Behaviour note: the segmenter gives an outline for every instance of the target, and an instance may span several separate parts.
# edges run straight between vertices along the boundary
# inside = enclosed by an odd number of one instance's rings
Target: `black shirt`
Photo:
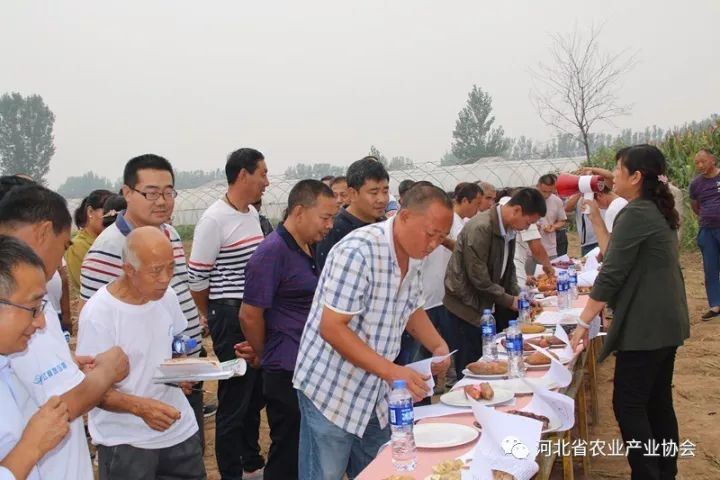
[[[325,238],[316,244],[316,262],[318,274],[322,271],[328,254],[332,247],[348,234],[356,229],[360,228],[369,224],[351,214],[343,207],[335,218],[332,230],[328,234]]]
[[[259,216],[260,226],[264,237],[267,237],[269,234],[273,232],[273,227],[271,222],[264,215],[260,214]]]

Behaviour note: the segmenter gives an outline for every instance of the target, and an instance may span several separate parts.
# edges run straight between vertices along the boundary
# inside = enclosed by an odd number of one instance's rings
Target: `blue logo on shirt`
[[[41,385],[50,378],[60,373],[68,368],[65,362],[63,361],[58,364],[47,370],[36,375],[33,380],[33,383],[37,385]]]

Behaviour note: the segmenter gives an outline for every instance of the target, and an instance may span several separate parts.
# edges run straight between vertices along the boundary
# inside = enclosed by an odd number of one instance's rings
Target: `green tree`
[[[202,170],[186,171],[179,171],[175,173],[175,189],[187,189],[196,188],[215,180],[225,178],[225,173],[221,169],[217,169],[214,171],[207,172]]]
[[[468,96],[466,106],[459,112],[453,136],[452,152],[463,164],[472,163],[483,157],[498,156],[502,155],[510,148],[510,141],[504,138],[504,130],[501,125],[493,128],[495,118],[492,114],[492,99],[490,95],[474,84]]]
[[[537,146],[532,139],[521,135],[519,138],[512,142],[509,157],[512,159],[532,159],[539,158],[541,154],[540,153]]]
[[[451,166],[458,165],[462,163],[462,161],[458,158],[451,152],[448,151],[442,156],[440,160],[440,164],[443,166]]]
[[[105,177],[98,176],[95,172],[90,171],[80,176],[74,176],[68,177],[62,185],[58,188],[57,192],[67,198],[83,198],[95,189],[105,189],[113,191],[113,185],[111,181]]]
[[[670,182],[685,193],[681,221],[681,243],[684,249],[697,249],[696,239],[698,230],[698,218],[691,212],[689,197],[687,193],[688,186],[696,174],[693,160],[696,153],[704,147],[716,152],[720,152],[720,116],[715,114],[699,122],[694,121],[666,131],[654,127],[647,129],[641,136],[625,133],[615,137],[615,144],[599,149],[593,154],[588,164],[612,170],[615,166],[615,154],[618,148],[632,144],[642,136],[648,137],[647,141],[656,145],[665,155],[667,162],[667,171]],[[632,143],[627,143],[623,141],[631,139]]]
[[[388,161],[386,157],[373,145],[371,145],[368,156],[369,155],[370,156],[376,157],[383,165],[387,167],[388,165]]]
[[[344,175],[346,169],[343,167],[326,163],[308,164],[299,163],[286,169],[284,173],[287,178],[294,179],[319,179],[327,175],[338,176]]]
[[[409,169],[414,167],[414,162],[410,158],[402,156],[396,156],[391,158],[390,162],[387,165],[387,170],[391,171],[394,170],[402,170]]]
[[[49,170],[49,163],[55,152],[53,129],[55,117],[40,95],[32,95],[25,97],[16,92],[11,94],[4,94],[0,99],[0,168],[3,174],[16,174],[21,173],[29,175],[36,181],[44,183]]]

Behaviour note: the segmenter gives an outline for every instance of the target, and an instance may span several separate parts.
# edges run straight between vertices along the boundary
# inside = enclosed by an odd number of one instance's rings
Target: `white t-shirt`
[[[37,410],[35,403],[29,395],[24,387],[18,383],[7,356],[0,355],[0,407],[4,419],[0,423],[0,459],[4,458],[17,444],[30,417],[29,413],[23,406],[31,405]],[[27,479],[32,480],[37,480],[41,478],[38,468],[34,465]],[[8,470],[0,469],[0,479],[15,479]]]
[[[26,414],[32,414],[52,396],[59,396],[71,390],[82,382],[85,377],[74,361],[61,328],[57,314],[48,301],[45,308],[46,327],[36,332],[31,338],[25,351],[9,356],[11,365],[18,380],[34,400],[34,404],[28,404]],[[78,417],[70,425],[70,432],[57,446],[42,458],[38,465],[42,478],[92,480],[94,477],[82,417]]]
[[[540,228],[541,238],[542,243],[549,256],[557,256],[557,247],[556,232],[547,233],[542,229],[546,225],[552,225],[567,218],[564,207],[563,201],[556,195],[553,194],[545,200],[546,202],[547,211],[545,217],[541,218],[538,224]]]
[[[518,232],[518,236],[516,238],[514,261],[516,272],[517,283],[520,288],[526,287],[527,277],[525,269],[525,265],[529,256],[531,256],[528,244],[529,241],[541,239],[541,235],[537,225],[532,223],[526,230]]]
[[[174,335],[181,334],[187,326],[187,321],[181,309],[173,289],[169,288],[162,299],[141,305],[131,305],[118,300],[108,292],[107,287],[103,286],[90,299],[81,311],[79,321],[78,342],[76,352],[80,355],[94,355],[115,346],[121,347],[128,356],[131,373],[114,387],[122,393],[158,400],[175,408],[181,412],[181,418],[164,432],[153,430],[140,417],[127,413],[116,413],[96,408],[89,413],[89,429],[94,443],[106,446],[127,444],[137,448],[156,449],[174,446],[186,440],[199,430],[196,419],[187,399],[180,388],[153,383],[152,379],[159,364],[172,356],[171,346]]]
[[[47,283],[47,297],[49,301],[52,305],[54,310],[61,313],[62,285],[62,279],[59,271],[56,271],[52,278]],[[66,263],[64,257],[62,260],[62,268],[66,267]]]
[[[605,212],[604,221],[605,225],[609,234],[613,229],[613,224],[616,217],[619,212],[626,206],[628,202],[624,198],[618,197],[611,202]]]
[[[57,270],[49,282],[48,280],[46,287],[47,289],[47,298],[53,308],[57,312],[61,312],[62,283],[60,274]]]
[[[122,256],[122,250],[126,242],[126,237],[132,231],[133,227],[124,217],[123,213],[119,213],[115,222],[103,231],[96,239],[84,259],[81,268],[81,286],[80,295],[83,300],[87,300],[98,290],[123,275]],[[183,243],[175,228],[167,224],[161,224],[160,229],[168,238],[172,244],[175,261],[174,275],[170,285],[176,294],[188,323],[187,329],[184,333],[198,342],[197,346],[189,354],[193,356],[199,356],[202,344],[202,331],[200,326],[198,310],[190,292],[187,267]]]
[[[215,300],[232,298],[242,300],[245,286],[245,270],[249,259],[264,238],[260,225],[259,214],[251,204],[247,213],[239,212],[222,200],[217,200],[204,212],[195,228],[192,249],[188,264],[189,281],[190,289],[194,291],[209,290],[209,300]]]
[[[440,244],[425,260],[422,268],[423,290],[425,297],[424,309],[427,310],[442,305],[445,292],[444,281],[448,263],[452,255],[451,251]],[[453,222],[449,236],[450,239],[455,240],[465,224],[460,216],[455,212]]]

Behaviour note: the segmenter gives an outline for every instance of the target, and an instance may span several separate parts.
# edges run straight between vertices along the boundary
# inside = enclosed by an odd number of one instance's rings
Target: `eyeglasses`
[[[22,305],[17,304],[9,301],[0,299],[0,304],[10,306],[27,311],[31,313],[33,319],[35,318],[44,310],[48,300],[44,299],[42,300],[39,306],[35,307],[29,307]]]
[[[178,193],[175,189],[168,189],[163,192],[155,191],[147,192],[143,192],[132,187],[131,186],[131,190],[132,190],[140,194],[150,201],[156,201],[162,196],[167,200],[173,199],[177,197]]]

